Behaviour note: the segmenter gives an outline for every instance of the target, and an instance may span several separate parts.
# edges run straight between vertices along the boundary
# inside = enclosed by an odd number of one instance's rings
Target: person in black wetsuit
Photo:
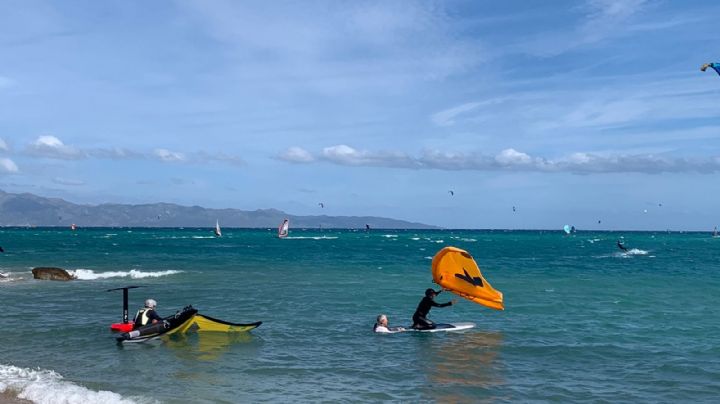
[[[424,329],[431,329],[435,328],[435,324],[427,318],[427,316],[432,307],[446,307],[454,304],[455,300],[445,303],[440,304],[434,301],[435,296],[442,292],[442,290],[436,291],[432,289],[427,289],[424,297],[419,304],[412,318],[413,322],[412,328],[421,330]]]
[[[153,299],[147,299],[145,302],[145,307],[139,310],[136,315],[134,319],[134,323],[133,330],[146,325],[164,321],[163,320],[162,317],[159,316],[155,310],[158,303]]]
[[[628,250],[620,240],[617,241],[617,246],[622,250],[626,252],[628,251]]]

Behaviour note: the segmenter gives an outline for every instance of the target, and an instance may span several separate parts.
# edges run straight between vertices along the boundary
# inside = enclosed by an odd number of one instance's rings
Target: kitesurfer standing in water
[[[163,320],[157,313],[155,310],[158,303],[153,299],[147,299],[145,302],[145,307],[139,310],[136,315],[134,319],[134,323],[133,330],[151,323],[154,324],[158,322]]]
[[[433,329],[436,327],[434,323],[426,317],[427,316],[432,307],[446,307],[454,304],[455,300],[441,304],[434,301],[434,297],[443,291],[441,290],[436,291],[432,289],[427,289],[425,292],[425,296],[419,304],[412,318],[413,322],[412,328],[420,330],[429,329]]]

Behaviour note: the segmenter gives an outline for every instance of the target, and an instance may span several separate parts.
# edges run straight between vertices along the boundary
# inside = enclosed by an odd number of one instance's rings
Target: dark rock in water
[[[47,280],[51,280],[68,281],[76,278],[70,274],[65,270],[60,268],[52,267],[37,267],[32,269],[32,272],[35,279]]]

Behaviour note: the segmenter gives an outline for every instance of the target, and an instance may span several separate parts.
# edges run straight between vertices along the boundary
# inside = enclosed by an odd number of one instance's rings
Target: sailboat
[[[220,221],[216,220],[216,225],[214,231],[214,233],[216,237],[222,237],[221,228],[220,230],[219,222]]]
[[[715,226],[714,229],[712,237],[715,238],[719,238],[720,236],[720,234],[718,232],[717,226]]]
[[[284,238],[288,236],[289,230],[289,221],[288,219],[284,219],[284,220],[280,225],[278,228],[278,238]]]

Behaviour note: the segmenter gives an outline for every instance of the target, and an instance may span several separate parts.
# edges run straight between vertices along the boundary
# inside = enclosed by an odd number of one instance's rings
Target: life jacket
[[[154,310],[150,308],[143,308],[138,311],[135,317],[135,323],[134,328],[135,328],[147,325],[150,321],[150,317],[146,314],[150,311]]]

